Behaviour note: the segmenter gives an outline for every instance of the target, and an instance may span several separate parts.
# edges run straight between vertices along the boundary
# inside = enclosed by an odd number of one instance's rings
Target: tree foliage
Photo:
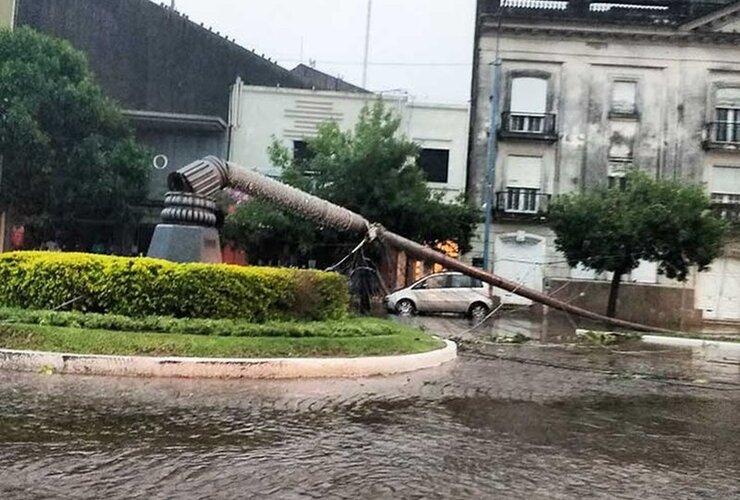
[[[112,101],[103,95],[83,55],[66,42],[23,28],[12,32],[0,29],[0,154],[4,158],[1,191],[3,204],[25,223],[41,225],[48,223],[57,227],[81,219],[126,221],[132,217],[132,206],[142,201],[146,194],[148,175],[146,150],[136,144],[128,123]]]
[[[683,184],[674,180],[654,179],[639,171],[628,172],[624,188],[600,188],[581,193],[561,196],[551,205],[548,216],[549,224],[556,234],[556,246],[565,256],[570,266],[574,267],[579,264],[599,272],[609,271],[615,274],[608,313],[613,314],[620,277],[638,266],[641,260],[658,262],[658,273],[683,282],[694,265],[702,272],[721,253],[726,224],[710,211],[710,200],[701,186]]]
[[[433,194],[427,186],[423,173],[417,163],[419,149],[417,145],[398,134],[400,120],[379,101],[363,109],[354,131],[344,131],[333,121],[321,126],[316,137],[307,140],[307,158],[296,158],[282,145],[275,142],[269,151],[273,163],[282,168],[282,181],[363,215],[369,220],[383,224],[386,228],[415,240],[431,245],[450,240],[457,242],[462,251],[468,250],[473,229],[479,218],[478,210],[462,200],[447,204],[440,194]],[[242,205],[227,221],[226,235],[244,247],[252,258],[269,260],[281,256],[310,255],[322,262],[331,260],[349,244],[348,236],[327,229],[315,228],[313,223],[304,221],[291,214],[283,213],[265,202],[253,201]]]

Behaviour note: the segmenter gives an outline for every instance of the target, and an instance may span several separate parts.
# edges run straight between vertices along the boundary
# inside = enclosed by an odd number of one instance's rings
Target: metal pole
[[[490,124],[488,143],[487,166],[484,190],[484,206],[485,214],[483,252],[483,266],[486,271],[492,271],[490,247],[494,194],[496,180],[495,175],[495,166],[497,154],[497,134],[500,112],[499,108],[500,94],[501,65],[500,50],[501,11],[499,11],[495,58],[492,67],[491,107]]]
[[[372,0],[368,0],[367,7],[365,42],[363,64],[362,86],[364,89],[367,85],[368,64],[370,41],[371,20],[372,12]]]

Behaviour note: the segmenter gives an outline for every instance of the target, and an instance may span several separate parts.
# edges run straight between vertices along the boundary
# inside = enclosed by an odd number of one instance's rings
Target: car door
[[[460,313],[467,313],[470,306],[474,301],[475,292],[472,287],[472,277],[460,274],[451,276],[451,282],[448,295],[448,306],[449,312]]]
[[[421,312],[439,312],[444,310],[445,294],[448,282],[448,275],[433,275],[417,283],[412,289],[415,297],[417,310]]]

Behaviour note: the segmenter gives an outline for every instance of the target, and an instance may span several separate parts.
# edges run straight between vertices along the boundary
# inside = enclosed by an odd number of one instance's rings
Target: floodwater
[[[401,376],[355,380],[286,381],[217,381],[157,380],[0,373],[0,499],[108,498],[410,499],[417,498],[485,499],[490,498],[536,499],[613,498],[725,499],[740,498],[740,375],[736,368],[721,369],[726,360],[715,363],[686,350],[627,345],[607,349],[556,345],[503,346],[468,343],[457,361],[439,368]],[[464,321],[428,320],[427,327],[464,332]]]

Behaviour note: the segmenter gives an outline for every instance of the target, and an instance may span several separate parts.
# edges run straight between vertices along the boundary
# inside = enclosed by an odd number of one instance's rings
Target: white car
[[[477,279],[470,277],[458,272],[445,272],[426,276],[409,286],[394,292],[386,297],[384,301],[388,310],[406,316],[420,313],[458,313],[467,315],[475,319],[483,319],[493,307],[493,302],[491,298],[491,287]]]

